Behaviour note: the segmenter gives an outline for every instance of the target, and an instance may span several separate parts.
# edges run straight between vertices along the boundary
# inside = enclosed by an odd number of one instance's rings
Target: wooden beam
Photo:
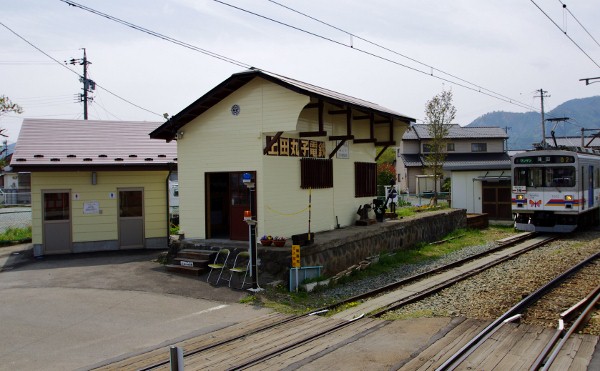
[[[347,114],[347,110],[346,109],[342,109],[340,110],[330,110],[327,112],[331,115]]]
[[[346,109],[346,131],[347,135],[351,135],[352,131],[352,108],[348,105]]]
[[[389,146],[389,143],[388,145],[384,145],[384,146],[380,152],[378,153],[375,159],[377,161],[380,157],[385,151]]]
[[[328,140],[352,140],[354,139],[354,135],[341,135],[337,136],[329,136]]]
[[[370,138],[373,139],[375,138],[374,131],[374,112],[371,112],[370,115],[370,120],[369,124],[370,128]]]
[[[389,128],[389,141],[394,141],[394,127],[393,120],[390,119]]]
[[[377,139],[375,138],[370,138],[366,139],[354,139],[353,142],[357,144],[368,143],[376,143]]]
[[[270,141],[267,144],[263,151],[263,155],[266,155],[270,150],[274,143],[275,144],[277,142],[283,133],[284,132],[277,132],[274,137],[272,137]]]
[[[324,129],[324,121],[323,117],[324,109],[324,104],[322,100],[319,100],[318,105],[318,131],[310,132],[300,132],[299,135],[301,137],[314,137],[327,136],[327,132]]]
[[[317,131],[313,132],[301,132],[299,133],[299,137],[316,137],[327,136],[327,132],[325,131]]]
[[[336,154],[339,149],[343,146],[346,141],[345,139],[342,139],[337,145],[331,153],[330,152],[329,159],[331,159]]]
[[[319,103],[318,102],[316,103],[310,103],[306,105],[305,106],[304,108],[308,109],[317,108],[319,107]]]

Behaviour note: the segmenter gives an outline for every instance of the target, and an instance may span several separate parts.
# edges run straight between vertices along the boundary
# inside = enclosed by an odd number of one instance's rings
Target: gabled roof
[[[407,122],[414,122],[415,119],[365,100],[346,95],[314,85],[272,73],[256,69],[234,74],[230,77],[175,115],[159,127],[150,133],[151,138],[158,139],[172,140],[179,129],[255,78],[259,77],[293,91],[331,103],[348,105],[355,109],[374,113]]]
[[[508,136],[504,130],[504,129],[497,127],[471,127],[469,126],[463,127],[457,124],[451,124],[448,136],[446,137],[449,139],[508,139]],[[402,140],[424,140],[431,139],[431,136],[428,131],[428,125],[424,124],[417,124],[414,125],[404,133]]]
[[[59,120],[25,119],[22,125],[16,147],[12,158],[11,165],[20,171],[43,170],[57,170],[65,168],[105,169],[140,168],[146,169],[157,168],[168,168],[170,164],[176,163],[177,151],[176,142],[168,143],[151,140],[148,135],[149,130],[158,124],[154,122],[110,121],[82,120]]]
[[[443,170],[483,170],[510,169],[511,163],[509,155],[505,153],[451,153],[446,155],[446,158],[443,165]],[[419,154],[401,154],[400,157],[406,167],[420,167],[425,166],[425,155]]]

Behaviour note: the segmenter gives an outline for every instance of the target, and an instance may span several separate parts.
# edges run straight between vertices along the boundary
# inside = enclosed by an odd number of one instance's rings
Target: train
[[[511,163],[512,183],[512,211],[515,229],[523,231],[568,233],[572,232],[578,228],[583,229],[598,225],[600,221],[600,152],[585,148],[576,147],[559,149],[540,149],[523,152],[513,156]]]

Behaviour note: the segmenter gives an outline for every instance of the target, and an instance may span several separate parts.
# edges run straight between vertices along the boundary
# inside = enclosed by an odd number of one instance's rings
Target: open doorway
[[[248,241],[248,226],[243,219],[245,210],[253,210],[254,215],[256,209],[255,192],[248,189],[243,182],[242,177],[245,172],[219,172],[219,173],[206,173],[206,224],[207,238],[212,239],[227,239],[243,241]],[[255,172],[247,172],[251,174],[254,180]]]

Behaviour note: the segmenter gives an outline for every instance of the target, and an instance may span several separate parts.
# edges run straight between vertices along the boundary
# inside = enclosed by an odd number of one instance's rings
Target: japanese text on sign
[[[286,138],[280,137],[276,142],[271,145],[267,152],[267,155],[274,156],[304,157],[317,158],[325,158],[326,156],[325,142],[312,140],[295,138]],[[266,136],[266,146],[271,142],[272,138],[271,136]]]

